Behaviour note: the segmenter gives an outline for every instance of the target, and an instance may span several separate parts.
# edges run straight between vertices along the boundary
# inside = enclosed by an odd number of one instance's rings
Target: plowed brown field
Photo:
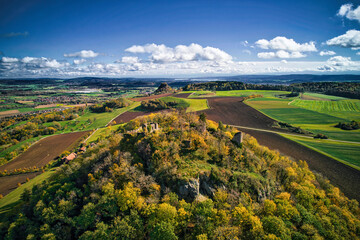
[[[18,187],[18,183],[22,183],[21,184],[25,183],[27,178],[31,179],[40,174],[42,173],[40,172],[36,172],[32,173],[27,173],[18,175],[14,175],[10,176],[0,177],[0,194],[2,194],[4,196],[12,191]]]
[[[338,187],[344,192],[347,197],[356,199],[360,202],[360,173],[359,171],[322,154],[308,148],[281,136],[277,134],[253,130],[241,129],[242,131],[255,137],[260,144],[268,147],[292,158],[295,160],[305,160],[308,164],[311,170],[321,173],[331,181],[331,183]],[[205,112],[209,120],[220,121],[226,124],[263,129],[272,130],[271,126],[274,120],[266,116],[242,102],[240,98],[225,98],[208,98],[208,102],[211,109],[204,110],[198,113]]]
[[[10,171],[15,169],[33,167],[33,166],[42,167],[55,158],[77,141],[81,137],[87,133],[87,131],[83,132],[79,132],[63,134],[51,136],[46,138],[42,139],[33,145],[26,151],[22,154],[10,162],[4,165],[0,166],[0,171],[6,170]]]
[[[124,123],[132,120],[136,118],[141,116],[145,116],[150,114],[152,113],[156,113],[164,111],[167,111],[165,110],[159,110],[161,111],[145,112],[125,112],[121,114],[113,120],[117,123],[116,124]]]

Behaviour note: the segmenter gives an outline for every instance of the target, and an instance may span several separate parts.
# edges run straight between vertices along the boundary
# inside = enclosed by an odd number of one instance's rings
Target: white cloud
[[[81,64],[87,61],[85,60],[87,59],[77,59],[73,60],[73,63],[77,65]]]
[[[1,61],[5,63],[19,62],[17,61],[20,61],[16,58],[6,57],[2,57]]]
[[[217,48],[211,47],[202,47],[201,45],[193,43],[188,46],[184,45],[178,45],[174,48],[167,47],[163,44],[159,45],[153,43],[141,46],[135,45],[125,50],[126,52],[135,53],[150,53],[150,60],[157,62],[170,62],[193,61],[205,60],[218,61],[231,61],[232,57],[225,52]]]
[[[356,30],[349,30],[344,34],[326,41],[326,44],[330,46],[339,46],[347,48],[356,48],[360,47],[360,31]]]
[[[306,55],[302,53],[298,52],[289,52],[282,50],[280,50],[276,52],[261,52],[257,54],[258,57],[264,59],[281,58],[301,58],[306,57]]]
[[[356,55],[360,55],[360,52],[357,52]]]
[[[327,62],[335,66],[348,66],[352,64],[351,58],[349,57],[338,56],[334,56],[327,60]]]
[[[91,50],[81,50],[83,51],[73,53],[65,54],[64,53],[64,57],[71,57],[88,58],[93,58],[98,56],[100,54],[98,53],[97,53]]]
[[[319,67],[318,69],[322,71],[336,71],[340,72],[351,71],[360,71],[360,62],[358,61],[352,61],[350,57],[336,56],[334,56],[327,60],[326,65]]]
[[[281,60],[281,63],[287,64],[288,62],[285,60]]]
[[[123,63],[127,63],[132,64],[137,63],[139,62],[139,58],[138,57],[124,56],[123,58],[122,56],[121,62]]]
[[[329,51],[325,50],[326,51],[322,51],[318,54],[321,56],[329,56],[337,54],[333,51]]]
[[[269,41],[265,39],[261,39],[254,43],[261,49],[279,50],[283,50],[289,52],[316,52],[317,50],[315,46],[315,42],[311,41],[310,42],[301,44],[296,42],[292,39],[289,39],[285,37],[279,36]]]
[[[29,56],[25,57],[20,61],[24,63],[29,63],[37,59],[33,57],[27,57]]]
[[[350,20],[356,20],[360,22],[360,6],[356,7],[358,8],[353,9],[353,5],[351,4],[345,4],[340,7],[340,8],[337,15],[339,16],[348,18]]]

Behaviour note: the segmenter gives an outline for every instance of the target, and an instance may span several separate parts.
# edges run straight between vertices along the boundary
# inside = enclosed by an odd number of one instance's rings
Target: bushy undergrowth
[[[243,144],[234,144],[231,140],[237,130],[208,121],[193,114],[177,113],[173,112],[153,115],[132,121],[120,128],[118,133],[103,140],[68,165],[63,165],[49,181],[33,188],[31,192],[24,192],[22,196],[21,211],[10,213],[0,224],[1,238],[8,239],[357,239],[360,233],[360,212],[357,201],[347,199],[340,191],[319,175],[314,175],[308,168],[305,162],[294,162],[276,152],[260,146],[254,138],[245,135]],[[139,128],[143,123],[159,122],[160,130],[151,132],[131,133],[127,131]]]

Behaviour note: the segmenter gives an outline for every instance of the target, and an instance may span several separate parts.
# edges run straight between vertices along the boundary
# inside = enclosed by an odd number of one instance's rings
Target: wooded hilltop
[[[100,141],[72,162],[62,165],[56,173],[47,181],[22,194],[21,203],[0,222],[0,239],[203,239],[358,239],[360,234],[360,211],[358,202],[347,198],[335,187],[320,175],[312,173],[304,161],[295,162],[286,157],[259,145],[255,139],[245,134],[242,144],[233,143],[232,139],[237,130],[208,120],[202,115],[174,111],[165,113],[153,114],[146,117],[136,119],[120,126],[116,133]],[[159,129],[151,131],[143,125],[158,122]]]

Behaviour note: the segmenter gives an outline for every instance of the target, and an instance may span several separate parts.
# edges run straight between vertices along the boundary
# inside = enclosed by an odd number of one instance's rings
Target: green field
[[[252,95],[263,95],[263,97],[274,97],[280,95],[289,94],[290,92],[283,91],[267,90],[233,90],[229,91],[218,91],[214,92],[210,91],[184,91],[180,93],[193,93],[188,98],[206,97],[218,96],[219,97],[246,97]]]
[[[333,116],[343,118],[349,120],[356,120],[360,121],[360,100],[350,100],[328,101],[306,100],[295,99],[295,100],[291,102],[291,105],[321,113],[324,113]]]
[[[274,97],[280,95],[288,94],[291,92],[282,91],[264,90],[233,90],[229,91],[216,91],[216,96],[223,97],[227,96],[232,97],[246,97],[252,95],[263,95],[263,97]]]
[[[187,108],[187,112],[194,112],[209,109],[209,107],[206,99],[184,99],[188,104],[189,102],[189,107]]]
[[[291,136],[284,134],[280,134],[283,136],[313,149],[331,157],[346,164],[351,166],[359,170],[360,170],[360,144],[354,144],[337,142],[326,140],[315,139],[307,138],[303,137]]]
[[[307,93],[303,93],[303,95],[312,97],[321,99],[326,100],[346,100],[347,98],[335,96],[328,95],[316,93],[305,92]]]
[[[165,97],[159,98],[162,100],[166,102],[174,102],[178,103],[177,108],[185,108],[188,110],[185,112],[192,112],[204,110],[209,109],[208,104],[206,99],[187,99],[168,96],[169,97]],[[144,110],[140,108],[142,107],[138,107],[135,109],[132,110],[135,111],[142,111]]]
[[[112,132],[117,130],[118,129],[120,125],[112,125],[114,126],[103,127],[105,128],[100,128],[93,134],[91,136],[86,142],[89,143],[93,142],[102,137],[103,136],[109,136]]]
[[[318,100],[303,100],[298,97],[289,99],[282,99],[274,97],[273,93],[269,94],[263,94],[264,98],[258,98],[247,100],[246,103],[268,116],[278,121],[285,122],[297,127],[307,130],[315,134],[322,133],[331,139],[343,141],[356,142],[360,142],[360,130],[355,130],[349,131],[333,127],[339,122],[347,122],[351,120],[360,120],[360,100],[349,99],[321,94],[306,93],[306,95],[319,99],[323,99],[322,101]],[[317,140],[309,138],[295,137],[285,136],[291,139],[325,154],[354,167],[360,169],[360,145],[352,143],[330,141],[324,140]]]
[[[67,128],[63,130],[56,133],[64,133],[76,131],[83,131],[95,129],[105,127],[109,122],[120,114],[137,107],[140,105],[140,102],[133,102],[130,106],[113,110],[112,112],[96,113],[91,112],[88,108],[84,114],[73,120],[59,122],[63,128]],[[51,126],[52,123],[48,123],[47,125]],[[88,122],[89,118],[91,121],[91,123]]]
[[[299,108],[269,108],[267,109],[261,109],[261,113],[262,112],[267,115],[276,120],[287,123],[296,125],[297,124],[325,124],[332,123],[336,124],[337,123],[345,120],[346,119],[339,118],[325,114],[305,109]]]

